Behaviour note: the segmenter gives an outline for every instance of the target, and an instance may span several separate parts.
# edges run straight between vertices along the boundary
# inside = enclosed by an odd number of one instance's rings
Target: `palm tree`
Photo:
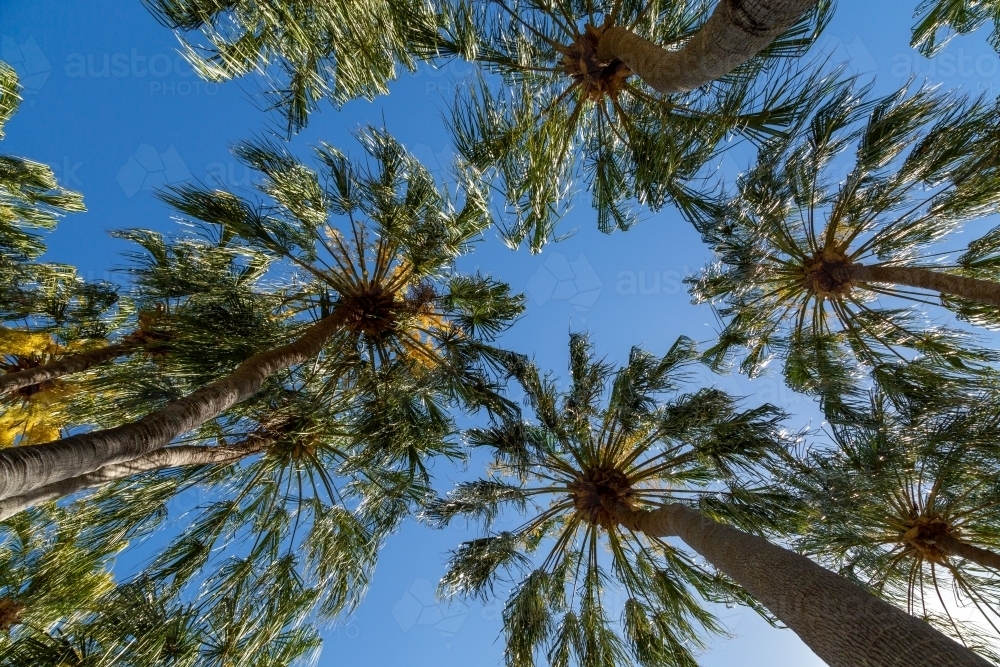
[[[814,450],[789,471],[787,478],[811,510],[799,546],[868,589],[928,621],[993,661],[1000,660],[995,648],[1000,631],[1000,608],[996,603],[996,575],[1000,570],[1000,500],[995,483],[996,449],[999,425],[995,401],[970,399],[962,410],[891,410],[884,396],[876,394],[867,409],[859,408],[855,420],[830,427],[836,448]],[[956,621],[951,612],[955,607],[974,609],[992,632],[987,635],[967,620]]]
[[[810,120],[801,122],[787,139],[774,139],[761,153],[759,163],[739,180],[738,191],[717,219],[700,226],[704,236],[716,252],[719,260],[690,281],[695,300],[716,303],[725,325],[718,342],[705,354],[715,365],[723,365],[738,348],[745,348],[741,368],[750,375],[760,372],[774,354],[783,356],[790,385],[810,390],[857,365],[850,356],[871,367],[919,356],[954,370],[973,367],[993,357],[977,347],[968,333],[947,329],[927,321],[919,309],[940,293],[940,303],[975,324],[995,326],[1000,282],[996,282],[997,231],[971,244],[964,254],[932,251],[934,243],[961,226],[991,213],[1000,199],[996,169],[997,108],[924,88],[908,95],[904,89],[881,99],[868,99],[844,85],[831,95],[817,99]],[[854,164],[838,164],[838,156],[854,149]],[[900,301],[882,305],[882,296]]]
[[[488,429],[474,429],[465,435],[472,444],[493,448],[499,475],[461,485],[445,499],[429,504],[424,517],[441,526],[461,514],[484,520],[488,530],[507,504],[523,510],[538,506],[540,511],[518,527],[463,544],[455,553],[442,584],[443,593],[490,596],[505,567],[525,575],[504,612],[508,665],[531,665],[536,652],[547,647],[553,664],[563,664],[574,649],[581,664],[603,656],[605,664],[626,663],[628,650],[645,664],[687,664],[693,660],[690,650],[703,645],[701,630],[719,631],[718,623],[699,604],[694,593],[713,600],[731,598],[738,593],[727,581],[702,568],[682,551],[656,539],[633,545],[630,534],[621,531],[588,490],[606,487],[632,497],[704,497],[704,504],[722,514],[732,511],[753,524],[752,511],[744,516],[738,508],[752,509],[756,494],[723,493],[706,488],[713,479],[730,479],[732,468],[766,456],[770,447],[781,444],[776,435],[780,413],[769,405],[739,414],[731,397],[711,389],[675,396],[671,402],[656,403],[655,395],[678,390],[694,353],[690,342],[681,338],[660,360],[636,348],[615,379],[608,409],[599,409],[613,366],[595,358],[587,338],[576,334],[570,338],[571,390],[560,394],[553,381],[524,360],[513,356],[509,365],[533,405],[539,424],[509,418]],[[625,641],[613,631],[601,592],[613,584],[627,591]],[[602,543],[613,553],[611,567],[601,562]],[[758,437],[741,441],[736,434],[742,427]],[[540,567],[534,558],[545,554]]]
[[[38,234],[32,230],[53,228],[60,213],[85,211],[81,195],[64,189],[58,185],[51,169],[45,165],[20,157],[0,155],[0,268],[5,273],[11,272],[16,264],[38,256],[45,250]],[[3,127],[16,111],[21,100],[19,93],[20,88],[15,71],[4,62],[0,62],[0,140],[4,136]],[[9,276],[4,280],[5,284],[13,276]]]
[[[502,91],[484,79],[478,89],[463,93],[455,104],[453,126],[457,150],[472,165],[496,175],[515,217],[505,235],[514,248],[524,240],[536,252],[553,236],[556,220],[571,198],[573,177],[582,172],[597,212],[600,230],[626,229],[635,221],[634,202],[656,209],[672,201],[688,216],[702,216],[712,200],[687,185],[716,154],[721,142],[735,133],[756,140],[780,132],[795,116],[807,89],[830,83],[818,74],[795,83],[776,67],[780,59],[801,53],[825,21],[825,4],[808,1],[735,3],[724,0],[701,26],[707,12],[704,3],[612,2],[511,2],[488,0],[459,4],[429,55],[471,58],[504,78]],[[762,29],[749,39],[745,27],[752,25]]]
[[[159,22],[181,33],[200,32],[195,40],[179,34],[184,46],[183,53],[198,75],[209,81],[219,82],[258,72],[268,74],[273,107],[280,111],[291,134],[305,128],[309,115],[325,97],[338,106],[357,97],[371,98],[388,92],[388,82],[396,78],[399,67],[412,71],[416,68],[413,43],[432,41],[441,19],[432,4],[415,0],[328,2],[313,0],[291,4],[274,0],[142,0]]]
[[[442,583],[443,592],[488,595],[505,573],[519,580],[503,611],[509,666],[533,666],[535,654],[546,649],[551,664],[695,664],[690,647],[700,645],[699,625],[711,629],[716,625],[692,594],[757,602],[794,630],[830,666],[881,665],[989,664],[934,629],[801,556],[734,527],[769,533],[795,517],[791,505],[755,480],[760,471],[786,455],[792,440],[781,429],[782,414],[769,404],[740,412],[735,399],[713,388],[658,401],[658,395],[679,389],[684,364],[696,356],[692,345],[681,338],[662,359],[633,348],[628,365],[613,374],[613,366],[594,359],[585,338],[573,336],[570,347],[571,386],[561,393],[527,361],[513,357],[509,363],[535,413],[537,424],[512,420],[468,435],[473,443],[493,448],[500,476],[460,485],[449,497],[431,504],[426,516],[440,525],[461,514],[494,522],[505,506],[531,511],[527,520],[515,528],[465,543],[455,552]],[[614,631],[601,594],[616,583],[627,595],[622,613],[623,637]],[[662,539],[675,535],[717,570],[698,565],[692,556]]]
[[[261,250],[286,259],[306,274],[282,316],[309,315],[311,324],[298,317],[289,320],[285,336],[298,335],[292,342],[259,351],[229,373],[131,423],[35,446],[10,448],[0,453],[0,498],[23,496],[51,484],[144,456],[256,394],[274,373],[323,355],[314,370],[334,386],[361,364],[377,368],[402,360],[411,373],[424,374],[429,367],[449,379],[449,396],[472,406],[501,407],[484,372],[495,352],[484,342],[510,324],[523,307],[520,297],[511,297],[506,286],[483,276],[452,274],[452,262],[490,222],[486,202],[472,179],[464,183],[462,207],[456,208],[441,195],[427,172],[386,133],[371,132],[361,136],[376,168],[351,164],[344,155],[326,145],[318,151],[327,171],[328,189],[321,186],[318,176],[275,145],[264,142],[240,144],[237,154],[266,174],[260,189],[273,199],[270,205],[255,205],[230,193],[183,186],[163,196],[184,213],[216,225]],[[339,229],[329,218],[330,213],[346,218],[346,230]]]
[[[918,21],[913,30],[911,46],[919,49],[921,53],[929,57],[937,54],[955,34],[967,34],[976,30],[989,20],[993,20],[994,26],[989,40],[995,49],[1000,50],[1000,36],[997,31],[997,21],[1000,16],[1000,4],[995,0],[924,0],[917,6],[916,15]],[[946,31],[942,38],[941,31]]]

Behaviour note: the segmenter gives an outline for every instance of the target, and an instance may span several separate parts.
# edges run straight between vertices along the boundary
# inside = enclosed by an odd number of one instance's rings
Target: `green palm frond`
[[[988,40],[994,48],[1000,50],[1000,35],[997,30],[997,24],[1000,19],[1000,4],[994,0],[922,0],[917,7],[915,14],[917,21],[913,28],[911,46],[918,48],[923,55],[931,57],[939,53],[955,34],[963,35],[975,31],[988,21],[993,20],[994,27]]]
[[[414,0],[369,2],[310,2],[290,4],[273,0],[239,0],[233,3],[216,0],[143,0],[151,12],[163,24],[177,31],[183,44],[183,54],[200,77],[215,83],[252,74],[267,75],[271,106],[283,116],[290,134],[303,129],[321,101],[327,98],[338,106],[358,97],[371,98],[388,92],[388,83],[397,77],[399,69],[414,71],[417,63],[412,53],[433,43],[442,18],[431,4]]]
[[[82,196],[59,186],[51,169],[46,165],[24,158],[0,154],[0,265],[5,273],[13,271],[14,265],[37,257],[44,252],[45,247],[37,230],[51,230],[61,214],[85,210]],[[20,102],[18,79],[13,69],[4,62],[0,62],[0,139],[4,138],[3,127],[16,111]]]

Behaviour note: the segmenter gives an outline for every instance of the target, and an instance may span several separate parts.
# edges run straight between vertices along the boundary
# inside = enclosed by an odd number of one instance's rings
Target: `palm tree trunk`
[[[305,361],[318,355],[327,341],[340,330],[347,315],[346,309],[336,308],[333,313],[309,327],[301,337],[292,343],[254,355],[245,361],[232,374],[199,389],[134,422],[109,429],[87,433],[44,444],[10,448],[0,451],[0,500],[20,496],[57,482],[96,471],[106,466],[130,461],[169,444],[173,439],[201,425],[258,392],[266,379],[277,371]]]
[[[991,305],[1000,306],[1000,283],[965,277],[930,269],[898,266],[850,264],[846,267],[851,282],[873,282],[893,284],[925,289]]]
[[[141,345],[139,340],[127,340],[122,342],[91,351],[68,355],[46,364],[6,374],[0,376],[0,394],[11,392],[70,374],[76,373],[128,354]]]
[[[804,557],[761,538],[717,522],[684,505],[672,504],[654,511],[635,511],[619,507],[612,510],[621,524],[632,530],[659,537],[676,536],[746,590],[800,637],[819,657],[833,667],[989,667],[990,663],[917,618],[870,594],[858,586]]]
[[[64,497],[83,490],[90,489],[146,472],[167,468],[184,467],[232,463],[265,449],[274,442],[274,438],[254,434],[237,444],[229,446],[208,447],[202,446],[180,446],[161,448],[129,462],[105,466],[93,472],[62,480],[34,490],[26,494],[0,500],[0,522],[37,504]]]
[[[935,536],[934,545],[947,553],[975,563],[983,567],[1000,572],[1000,555],[989,550],[978,547],[947,535]]]
[[[817,4],[818,0],[720,0],[708,21],[680,50],[670,51],[648,41],[624,28],[611,26],[605,29],[598,44],[597,58],[605,63],[618,58],[648,85],[663,94],[685,93],[711,82],[729,73],[753,57],[799,20]]]

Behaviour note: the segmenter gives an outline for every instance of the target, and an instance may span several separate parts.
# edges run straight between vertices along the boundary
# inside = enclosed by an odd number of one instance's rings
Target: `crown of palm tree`
[[[781,412],[769,404],[740,412],[735,398],[715,389],[702,389],[690,394],[677,394],[684,378],[683,368],[696,356],[691,342],[681,338],[662,359],[634,348],[626,366],[615,372],[613,366],[594,358],[587,339],[577,334],[570,339],[571,388],[562,393],[523,358],[511,357],[508,364],[536,414],[537,424],[512,420],[466,434],[471,443],[495,450],[494,477],[460,485],[446,498],[430,503],[423,516],[440,525],[461,514],[485,520],[488,528],[507,506],[529,515],[518,527],[465,543],[454,554],[440,588],[446,594],[491,595],[496,584],[509,574],[517,584],[503,611],[508,665],[533,665],[537,653],[547,650],[551,664],[599,664],[694,665],[692,651],[703,644],[701,630],[720,630],[716,620],[696,599],[749,601],[743,592],[721,575],[698,564],[689,554],[662,540],[638,536],[615,522],[607,506],[620,503],[637,510],[672,502],[697,503],[706,513],[757,529],[772,527],[774,498],[745,484],[748,472],[790,444],[780,429]],[[622,616],[623,637],[614,629],[604,595],[615,585],[627,594]],[[668,392],[671,400],[657,399]],[[601,553],[607,547],[611,561]]]
[[[429,173],[386,133],[371,130],[357,135],[374,164],[351,163],[344,154],[325,144],[317,150],[323,169],[323,179],[276,144],[265,141],[239,143],[236,156],[264,174],[259,188],[271,201],[257,204],[231,193],[187,185],[163,193],[163,198],[185,214],[219,226],[235,240],[288,263],[299,271],[285,297],[286,313],[322,317],[340,309],[346,317],[341,330],[332,338],[317,374],[336,379],[361,363],[374,369],[399,362],[418,375],[431,372],[450,378],[452,398],[501,409],[486,372],[495,362],[496,352],[486,344],[513,322],[523,309],[523,298],[511,295],[507,286],[486,276],[455,273],[453,263],[491,222],[487,201],[473,175],[464,176],[460,187],[465,200],[457,208],[440,192]]]
[[[995,156],[996,108],[925,88],[908,95],[905,89],[880,99],[869,99],[845,83],[829,96],[818,96],[809,120],[803,120],[787,138],[772,140],[761,153],[759,163],[740,178],[737,192],[718,218],[700,227],[719,259],[690,282],[696,300],[717,303],[724,325],[719,342],[705,353],[714,365],[723,366],[736,350],[743,348],[742,370],[752,375],[760,372],[775,354],[784,357],[786,377],[793,386],[814,391],[819,381],[833,383],[855,364],[844,358],[853,356],[870,367],[919,356],[956,371],[993,358],[968,333],[932,323],[921,309],[934,294],[851,277],[859,266],[924,268],[979,278],[995,278],[996,232],[973,245],[949,265],[940,260],[951,253],[934,253],[930,248],[950,232],[993,211],[1000,201]],[[956,297],[942,297],[942,303],[973,323],[995,325],[995,308]],[[912,305],[881,304],[880,297],[895,297]],[[853,149],[854,165],[837,161]]]
[[[807,88],[828,84],[817,76],[793,83],[781,73],[776,60],[801,53],[825,21],[822,11],[810,15],[769,46],[757,58],[705,88],[682,94],[662,95],[632,76],[632,71],[618,59],[602,62],[595,53],[602,32],[620,26],[666,48],[684,43],[709,14],[706,3],[612,2],[507,2],[492,0],[457,6],[440,40],[435,43],[435,55],[471,58],[504,78],[501,92],[485,79],[476,90],[463,92],[455,105],[452,125],[458,152],[472,165],[498,175],[515,218],[505,231],[506,240],[515,247],[525,240],[534,252],[552,238],[558,217],[571,200],[573,177],[582,172],[598,215],[598,227],[605,232],[627,228],[636,220],[635,201],[656,209],[670,201],[695,218],[711,209],[711,199],[686,185],[716,153],[720,142],[734,133],[757,140],[778,132],[795,117]]]
[[[801,548],[878,594],[916,614],[992,660],[1000,658],[994,648],[1000,622],[1000,608],[996,603],[996,572],[986,561],[976,562],[955,551],[954,540],[991,552],[1000,551],[1000,501],[995,482],[995,446],[999,427],[994,401],[972,400],[961,410],[892,410],[884,396],[875,393],[868,408],[857,407],[855,420],[831,426],[836,449],[812,451],[787,477],[810,509],[799,539]],[[977,612],[977,622],[952,617],[959,607]]]
[[[987,21],[992,20],[994,24],[989,40],[995,49],[1000,50],[1000,35],[997,30],[997,22],[1000,17],[1000,4],[995,0],[922,0],[917,7],[915,15],[919,21],[914,25],[911,46],[919,49],[922,54],[929,57],[938,54],[955,34],[968,34],[978,29]]]
[[[372,98],[388,92],[388,82],[396,78],[397,68],[416,69],[412,43],[433,40],[441,19],[433,4],[414,0],[327,2],[312,1],[293,3],[270,0],[241,0],[226,2],[215,0],[143,0],[155,17],[169,27],[183,32],[200,31],[203,40],[191,40],[182,35],[185,57],[199,75],[210,81],[222,81],[266,70],[274,102],[272,106],[284,116],[290,134],[305,128],[309,115],[325,97],[338,105],[358,97]]]

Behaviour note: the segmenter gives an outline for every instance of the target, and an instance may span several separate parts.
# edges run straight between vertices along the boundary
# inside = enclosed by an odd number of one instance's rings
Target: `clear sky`
[[[217,85],[200,82],[175,51],[176,38],[148,15],[139,0],[1,0],[0,11],[1,58],[14,66],[22,78],[26,101],[9,126],[0,150],[52,164],[64,185],[83,192],[89,212],[65,218],[49,241],[49,259],[75,264],[87,277],[100,278],[120,263],[125,244],[106,237],[107,229],[142,226],[175,232],[168,210],[151,196],[153,187],[193,178],[237,188],[248,185],[250,176],[228,153],[228,144],[263,130],[268,120],[255,81]],[[563,372],[568,331],[589,329],[600,353],[621,361],[634,344],[662,353],[679,334],[708,342],[717,327],[709,308],[691,305],[680,281],[711,258],[693,230],[670,210],[652,215],[628,233],[600,235],[584,195],[562,227],[578,233],[535,256],[506,249],[492,233],[464,265],[490,272],[530,296],[528,313],[502,341],[505,347],[534,354],[541,367]],[[500,604],[437,605],[432,597],[435,583],[441,575],[446,552],[470,534],[461,527],[437,532],[409,521],[384,549],[370,593],[352,620],[328,630],[320,665],[405,665],[437,667],[502,664]],[[1000,92],[1000,59],[979,35],[954,40],[933,62],[924,59],[907,45],[916,0],[869,1],[843,0],[820,46],[836,60],[850,60],[854,73],[877,76],[877,89],[888,92],[912,76],[995,96]],[[436,70],[426,67],[392,85],[392,94],[371,103],[355,101],[339,112],[328,105],[291,144],[300,155],[320,140],[355,150],[349,132],[368,123],[384,125],[432,169],[441,169],[450,159],[449,139],[440,119],[457,88],[471,82],[472,67],[459,62]],[[724,608],[717,611],[737,639],[717,639],[701,660],[704,667],[810,667],[823,664],[789,631],[771,629],[751,611]],[[710,380],[753,401],[773,401],[797,415],[797,423],[819,424],[814,404],[785,390],[778,379],[716,378]],[[440,465],[436,471],[442,484],[472,473]],[[742,165],[730,157],[719,165],[725,177],[734,177]]]

